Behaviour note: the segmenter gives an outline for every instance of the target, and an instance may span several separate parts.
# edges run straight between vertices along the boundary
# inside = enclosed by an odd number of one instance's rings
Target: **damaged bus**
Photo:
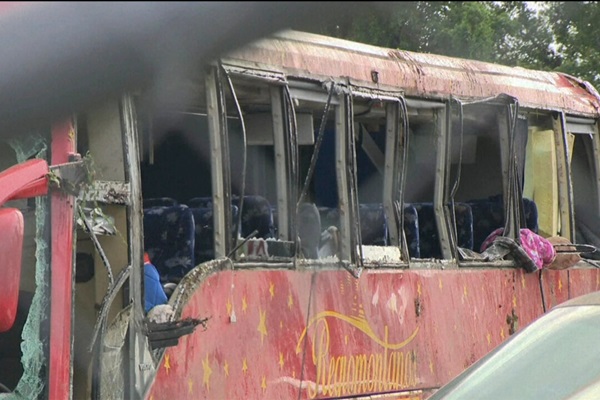
[[[600,289],[600,274],[594,250],[600,243],[600,140],[598,130],[600,98],[592,85],[567,75],[383,48],[300,32],[286,31],[252,43],[197,69],[196,79],[183,83],[190,91],[189,105],[164,100],[160,109],[150,106],[149,93],[133,92],[41,131],[2,143],[1,227],[4,277],[12,283],[0,296],[5,312],[0,315],[1,398],[286,399],[362,398],[423,399],[549,308],[575,296]],[[566,268],[533,268],[519,238],[522,228],[543,238],[560,236],[579,257]],[[152,283],[144,275],[144,253],[156,269],[166,301],[146,307]],[[493,253],[482,250],[487,238],[501,227],[509,250]]]

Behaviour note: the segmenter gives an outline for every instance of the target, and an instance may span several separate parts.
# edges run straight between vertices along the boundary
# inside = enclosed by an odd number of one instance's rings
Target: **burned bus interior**
[[[491,232],[505,226],[507,196],[513,196],[518,209],[518,226],[549,236],[561,233],[559,204],[567,208],[555,188],[552,207],[537,205],[532,170],[544,157],[532,150],[537,132],[554,135],[556,120],[551,114],[517,107],[503,97],[481,101],[406,99],[406,115],[399,115],[396,128],[389,117],[394,102],[389,93],[380,97],[373,91],[367,96],[339,81],[330,97],[326,80],[319,82],[275,76],[268,79],[236,73],[223,73],[217,86],[222,97],[218,112],[224,134],[219,150],[211,146],[206,100],[200,95],[193,110],[172,110],[161,114],[139,111],[140,146],[144,208],[147,215],[152,207],[189,207],[195,219],[195,248],[190,266],[215,258],[212,214],[213,188],[222,186],[231,203],[228,218],[230,240],[227,250],[236,246],[236,234],[243,241],[256,231],[254,238],[293,242],[302,218],[296,215],[297,200],[314,205],[320,215],[311,219],[313,233],[319,232],[322,240],[310,245],[318,247],[299,258],[353,257],[340,254],[340,203],[347,207],[341,214],[351,214],[355,203],[357,218],[345,227],[345,231],[356,232],[363,248],[405,248],[405,252],[389,252],[373,265],[418,266],[420,262],[460,258],[454,247],[480,253],[482,243]],[[573,179],[574,184],[580,186],[595,173],[593,154],[578,158],[586,161],[586,171]],[[593,151],[592,135],[578,134],[577,153]],[[220,171],[212,170],[216,150],[222,163]],[[351,177],[339,175],[340,162],[345,162]],[[296,255],[290,244],[280,255],[286,258]],[[369,255],[360,250],[360,263],[369,265]],[[391,204],[402,204],[402,210],[386,208],[386,196]],[[388,130],[402,139],[402,143],[391,143]],[[341,135],[352,137],[353,143],[340,144]],[[351,104],[352,119],[343,118],[347,107]],[[554,225],[548,230],[543,218],[554,219]],[[519,189],[515,194],[509,181],[516,181]],[[574,191],[576,205],[582,204],[578,192]],[[340,155],[339,145],[345,146],[348,154]],[[205,86],[200,84],[198,92],[204,94]],[[563,234],[569,236],[571,231],[562,227]],[[512,150],[515,155],[514,164],[509,156]],[[240,195],[244,199],[240,216]],[[596,191],[586,190],[589,194],[597,197]],[[386,163],[399,167],[386,169]],[[213,178],[222,181],[215,187]]]
[[[110,230],[97,225],[97,243],[78,216],[74,304],[74,398],[84,395],[94,383],[88,371],[98,367],[89,346],[97,323],[97,315],[113,279],[131,263],[130,243],[138,241],[157,268],[163,284],[178,283],[199,264],[221,258],[233,259],[237,268],[268,268],[277,263],[291,267],[335,268],[339,262],[367,268],[434,269],[515,267],[514,261],[489,262],[479,256],[485,239],[495,230],[507,226],[507,216],[517,228],[526,228],[545,237],[560,235],[574,242],[600,246],[599,218],[600,214],[600,145],[596,119],[519,106],[518,100],[505,95],[485,100],[421,97],[383,86],[359,85],[346,79],[287,75],[277,71],[243,68],[234,63],[213,65],[194,85],[195,101],[187,108],[152,108],[143,93],[132,95],[135,112],[136,143],[126,144],[122,104],[110,104],[77,116],[77,151],[94,159],[95,180],[126,183],[138,178],[130,173],[139,167],[128,165],[128,146],[138,152],[141,193],[132,194],[132,202],[141,201],[141,233],[131,229],[131,210],[119,203],[81,201],[79,205],[109,220]],[[24,214],[25,234],[18,315],[13,329],[0,334],[0,368],[3,372],[0,390],[12,391],[23,378],[35,383],[43,374],[40,365],[24,371],[21,359],[48,352],[47,331],[48,295],[48,201],[41,198],[10,201],[7,206],[18,208]],[[1,170],[33,157],[46,157],[49,135],[42,132],[22,141],[0,143]],[[130,304],[133,295],[125,284],[113,304],[107,319],[112,320]],[[25,335],[36,343],[21,350],[20,342]],[[111,264],[98,255],[99,246]]]

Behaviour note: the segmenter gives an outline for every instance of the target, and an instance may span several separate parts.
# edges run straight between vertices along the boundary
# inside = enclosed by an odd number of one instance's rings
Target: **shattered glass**
[[[21,346],[22,354],[21,362],[24,370],[23,374],[14,392],[6,394],[0,394],[0,399],[37,399],[44,389],[44,381],[42,377],[47,364],[44,352],[44,339],[41,335],[42,322],[46,319],[45,310],[49,309],[49,280],[50,256],[45,238],[46,225],[49,212],[49,200],[45,197],[37,197],[35,210],[36,226],[35,239],[36,247],[35,254],[36,258],[35,275],[36,288],[26,322],[23,329]],[[25,137],[13,140],[9,143],[15,151],[19,164],[31,158],[40,158],[45,159],[47,155],[47,144],[43,136],[39,134],[33,134]]]
[[[101,367],[102,371],[101,392],[103,398],[120,399],[125,398],[125,384],[124,380],[125,372],[125,358],[127,355],[124,349],[131,316],[131,311],[132,307],[129,306],[120,311],[110,325],[104,337],[101,355]]]

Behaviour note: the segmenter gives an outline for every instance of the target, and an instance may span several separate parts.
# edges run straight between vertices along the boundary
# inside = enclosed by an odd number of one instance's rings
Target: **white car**
[[[474,364],[453,380],[438,390],[429,400],[570,400],[591,400],[600,399],[600,292],[596,292],[567,301],[557,306]]]

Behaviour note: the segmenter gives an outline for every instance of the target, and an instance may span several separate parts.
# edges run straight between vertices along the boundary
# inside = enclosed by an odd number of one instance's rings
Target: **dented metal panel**
[[[600,100],[597,92],[590,84],[565,74],[530,70],[518,67],[511,67],[471,60],[382,48],[308,33],[286,31],[256,42],[230,53],[227,60],[232,61],[252,62],[263,68],[274,66],[291,76],[310,78],[320,75],[324,79],[331,77],[343,77],[353,83],[367,87],[400,89],[408,96],[438,98],[461,97],[471,99],[482,99],[504,93],[518,98],[521,106],[549,110],[562,110],[568,113],[596,116],[600,108]]]
[[[312,269],[298,270],[248,270],[238,266],[234,269],[204,270],[193,285],[194,291],[186,290],[176,308],[182,310],[181,318],[209,318],[206,330],[197,329],[193,334],[181,338],[178,346],[167,349],[160,361],[157,375],[147,398],[231,399],[235,398],[256,399],[295,398],[306,399],[373,395],[394,393],[401,398],[426,398],[434,388],[441,386],[542,313],[543,306],[538,273],[527,274],[520,269],[463,268],[451,270],[366,269],[358,280],[343,270]],[[543,281],[547,308],[567,299],[576,293],[600,289],[600,269],[576,269],[571,271],[543,271]]]

